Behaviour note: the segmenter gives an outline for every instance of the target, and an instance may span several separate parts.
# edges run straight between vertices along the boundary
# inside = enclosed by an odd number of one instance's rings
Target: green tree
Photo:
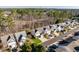
[[[42,18],[44,14],[44,10],[42,9],[33,9],[33,17],[37,19],[41,19]]]
[[[26,41],[22,47],[21,46],[22,52],[41,52],[45,51],[45,48],[41,45],[43,44],[38,44],[38,45],[35,43],[33,43],[29,40],[31,39],[27,40]]]
[[[4,11],[1,12],[0,10],[0,31],[2,32],[6,31],[5,32],[7,31],[4,29],[9,28],[6,30],[12,30],[14,26],[14,22],[12,16],[8,15],[10,16],[4,16]]]
[[[72,18],[72,13],[66,10],[50,10],[50,12],[49,10],[47,14],[49,17],[53,17],[52,21],[53,19],[53,23],[58,23],[62,22],[66,19],[68,19]]]
[[[42,44],[37,45],[33,43],[31,46],[32,48],[32,52],[44,52],[45,50],[45,49],[42,45]]]
[[[26,40],[26,41],[22,47],[21,46],[22,52],[31,52],[32,50],[31,44],[32,44],[30,40]]]
[[[14,20],[18,19],[17,16],[18,15],[17,10],[18,9],[14,8],[12,9],[11,10],[11,16]]]
[[[41,44],[37,46],[36,49],[37,52],[45,52],[45,49]]]

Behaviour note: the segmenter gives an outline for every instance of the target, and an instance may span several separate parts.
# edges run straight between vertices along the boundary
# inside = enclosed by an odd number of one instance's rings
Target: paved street
[[[75,32],[79,30],[79,25],[77,28],[72,30],[68,32],[63,35],[56,37],[47,41],[43,43],[43,46],[49,46],[49,45],[54,43],[60,40],[61,40],[66,36],[71,35],[69,34],[74,34]]]

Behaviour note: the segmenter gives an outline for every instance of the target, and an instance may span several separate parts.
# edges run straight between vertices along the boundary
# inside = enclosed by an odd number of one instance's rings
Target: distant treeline
[[[78,13],[79,10],[70,9],[72,10],[66,9],[47,9],[43,8],[45,9],[39,8],[12,8],[8,9],[0,9],[0,32],[8,32],[6,31],[11,32],[15,32],[17,30],[28,28],[33,29],[39,27],[41,27],[47,25],[53,24],[60,23],[68,19],[72,19],[73,16],[78,15],[79,11]],[[15,24],[16,22],[16,21],[20,22],[18,21],[23,21],[27,22],[23,25],[21,25],[23,22],[19,24],[19,26]],[[15,28],[15,26],[18,26],[18,29]],[[20,28],[21,27],[23,28]]]

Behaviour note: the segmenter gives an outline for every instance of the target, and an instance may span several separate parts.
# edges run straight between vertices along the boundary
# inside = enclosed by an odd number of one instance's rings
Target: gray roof
[[[15,33],[16,39],[18,40],[20,36],[20,35],[24,35],[22,36],[27,37],[27,35],[25,31],[23,31]]]
[[[14,39],[13,34],[9,34],[9,35],[2,36],[1,39],[4,46],[5,48],[7,45],[7,40],[9,36],[12,37],[8,40],[10,40]]]

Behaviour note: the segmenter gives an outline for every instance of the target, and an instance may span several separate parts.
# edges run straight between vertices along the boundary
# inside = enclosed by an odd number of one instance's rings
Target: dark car
[[[73,39],[79,39],[79,31],[75,33],[73,37]]]
[[[79,51],[79,46],[77,46],[75,47],[74,48],[78,53]]]
[[[55,52],[55,49],[59,47],[56,45],[52,45],[48,47],[48,52]]]
[[[54,45],[49,46],[49,48],[53,48],[54,49],[58,48],[58,46],[54,44]]]
[[[12,51],[13,52],[17,52],[17,48],[13,48]]]
[[[50,49],[50,47],[47,52],[57,52],[53,49]]]
[[[69,43],[68,41],[64,40],[61,41],[60,40],[58,44],[61,45]]]
[[[79,31],[75,33],[74,36],[79,36]]]

